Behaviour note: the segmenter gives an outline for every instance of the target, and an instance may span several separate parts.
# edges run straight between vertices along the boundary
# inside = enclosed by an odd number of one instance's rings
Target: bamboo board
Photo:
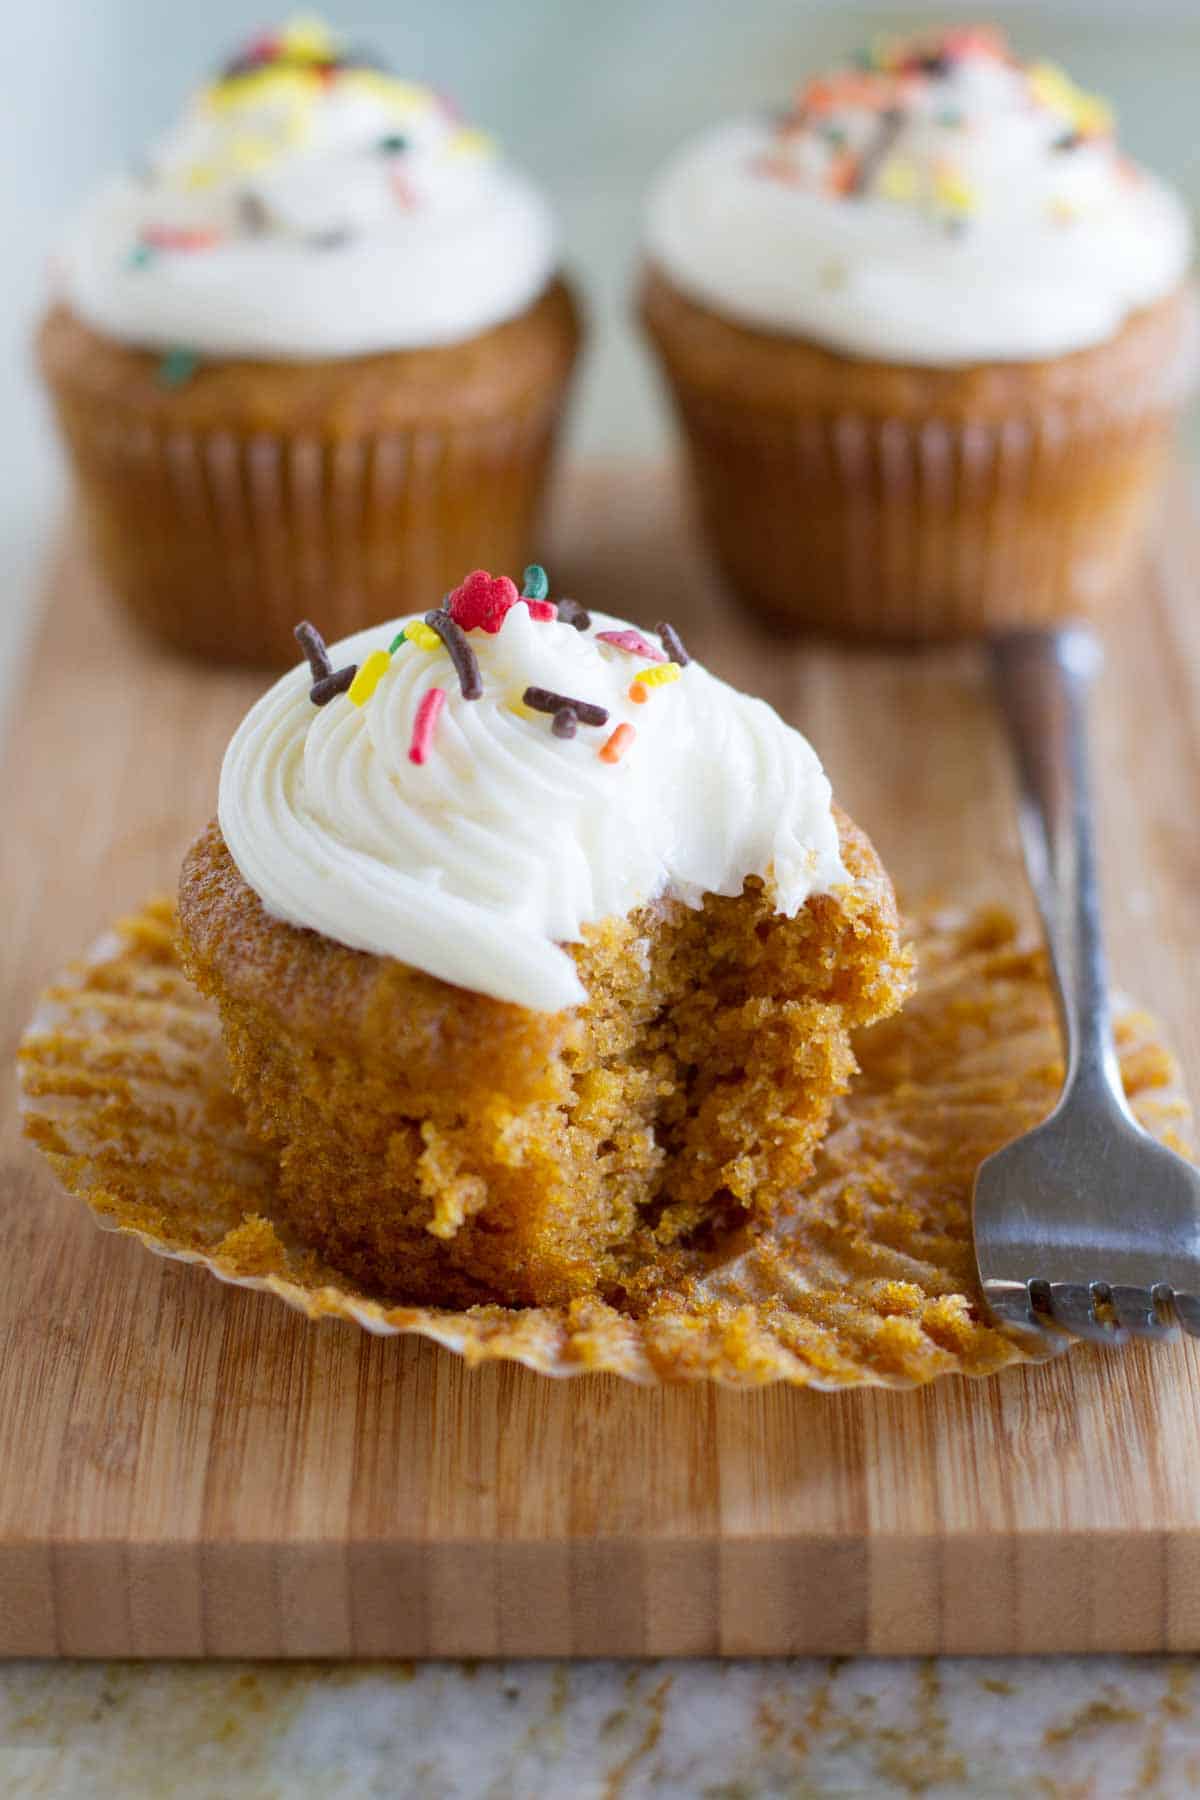
[[[1082,1347],[1057,1364],[905,1394],[639,1390],[602,1377],[556,1384],[512,1366],[473,1372],[430,1344],[308,1324],[265,1296],[240,1292],[96,1231],[82,1206],[60,1195],[19,1137],[11,1081],[4,1085],[0,1153],[0,1655],[374,1656],[984,1652],[1200,1649],[1200,1344],[1117,1353]],[[725,609],[688,538],[673,484],[655,471],[589,470],[566,484],[551,565],[556,584],[611,610],[677,618],[695,650],[734,681],[762,692],[815,740],[847,808],[871,831],[905,895],[1010,900],[1023,893],[1007,768],[977,657],[969,650],[900,655],[772,645]],[[77,551],[68,545],[52,571],[42,632],[15,700],[3,783],[4,1047],[10,1053],[39,984],[119,913],[172,881],[185,843],[212,810],[220,752],[262,678],[195,668],[146,646],[108,608]],[[1200,1089],[1200,623],[1192,578],[1200,537],[1178,495],[1159,549],[1112,640],[1096,723],[1112,948],[1119,981],[1161,1014],[1195,1093]]]

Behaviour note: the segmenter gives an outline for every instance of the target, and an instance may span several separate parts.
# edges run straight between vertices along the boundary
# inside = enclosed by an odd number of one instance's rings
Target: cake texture
[[[522,597],[513,583],[476,571],[437,610],[326,649],[307,627],[312,666],[285,677],[249,714],[225,757],[218,815],[185,860],[179,910],[183,966],[219,1009],[234,1085],[252,1132],[279,1153],[279,1202],[298,1238],[373,1292],[424,1301],[558,1304],[588,1292],[614,1296],[669,1245],[758,1230],[809,1171],[833,1101],[853,1075],[852,1031],[896,1009],[911,981],[890,884],[868,840],[836,809],[813,750],[761,702],[735,693],[692,660],[668,623],[651,639],[626,622],[548,599],[544,572],[532,567]]]
[[[658,180],[648,206],[640,313],[683,429],[707,537],[733,588],[761,617],[845,635],[919,641],[1101,612],[1122,592],[1146,534],[1178,412],[1194,381],[1197,330],[1187,215],[1176,195],[1117,151],[1109,108],[1048,64],[1019,64],[998,32],[974,27],[875,47],[851,67],[808,82],[783,118],[723,125],[684,149]]]
[[[318,605],[332,635],[419,605],[430,590],[445,591],[473,555],[521,565],[527,554],[581,333],[578,307],[558,272],[554,226],[540,193],[435,92],[400,78],[311,19],[256,39],[226,65],[143,162],[96,192],[66,232],[36,346],[74,471],[96,559],[109,587],[155,635],[208,658],[287,664],[296,609]]]

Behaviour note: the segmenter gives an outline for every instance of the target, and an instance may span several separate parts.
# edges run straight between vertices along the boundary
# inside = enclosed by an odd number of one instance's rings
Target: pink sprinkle
[[[141,237],[143,241],[154,248],[166,250],[199,250],[213,247],[219,240],[220,233],[210,229],[192,229],[150,225],[142,229]]]
[[[530,599],[526,601],[530,616],[533,620],[545,622],[553,622],[558,618],[557,606],[551,601]]]
[[[417,708],[409,752],[410,761],[418,765],[424,764],[427,759],[434,729],[446,700],[446,691],[438,687],[428,689]]]
[[[649,643],[636,629],[629,628],[620,630],[598,632],[596,635],[599,640],[612,644],[630,653],[647,659],[654,662],[664,662],[668,659],[660,648]]]

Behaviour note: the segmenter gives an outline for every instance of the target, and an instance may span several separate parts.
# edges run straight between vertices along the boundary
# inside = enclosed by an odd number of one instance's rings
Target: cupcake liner
[[[59,402],[100,572],[109,587],[152,634],[185,651],[218,660],[254,661],[282,667],[296,659],[292,628],[300,616],[313,615],[330,641],[397,614],[425,608],[472,566],[519,569],[532,553],[537,510],[558,423],[562,394],[518,417],[470,422],[461,428],[426,425],[344,440],[262,432],[162,430],[131,420],[107,419],[84,404]]]
[[[1169,454],[1177,414],[1192,385],[1196,361],[1196,314],[1191,294],[1183,294],[1161,318],[1149,318],[1075,362],[934,372],[851,362],[788,339],[771,340],[717,320],[652,280],[642,310],[662,360],[689,454],[703,524],[713,551],[733,589],[766,620],[848,636],[917,641],[1042,625],[1065,617],[1099,615],[1120,595],[1140,552]],[[773,392],[769,379],[771,354],[780,359]]]
[[[310,613],[331,640],[404,612],[425,609],[475,565],[519,569],[533,554],[538,509],[581,333],[576,305],[567,287],[558,281],[525,313],[459,345],[316,363],[201,362],[173,386],[163,378],[163,358],[104,339],[62,306],[50,310],[38,334],[39,357],[71,459],[97,566],[112,592],[156,637],[211,659],[290,665],[297,655],[291,628]]]
[[[1022,1344],[984,1323],[974,1278],[969,1189],[980,1158],[1044,1116],[1056,1098],[1062,1067],[1043,954],[1020,943],[1008,914],[929,915],[912,926],[921,962],[921,988],[900,1016],[861,1036],[861,1073],[850,1095],[839,1101],[812,1180],[764,1233],[708,1250],[666,1252],[657,1296],[639,1312],[588,1299],[563,1309],[478,1306],[462,1311],[390,1304],[363,1292],[289,1237],[276,1206],[274,1159],[246,1135],[228,1080],[215,1010],[182,976],[176,956],[173,907],[161,899],[122,923],[46,991],[22,1042],[19,1066],[25,1130],[68,1190],[85,1200],[102,1226],[133,1235],[156,1254],[202,1265],[223,1281],[270,1292],[313,1318],[338,1317],[378,1334],[425,1336],[475,1363],[507,1359],[554,1377],[604,1371],[641,1384],[702,1379],[745,1389],[779,1381],[833,1391],[863,1385],[905,1388],[951,1373],[983,1376],[1029,1356]],[[1178,1147],[1189,1116],[1172,1059],[1148,1017],[1122,1004],[1117,1031],[1122,1074],[1134,1111],[1149,1131]]]

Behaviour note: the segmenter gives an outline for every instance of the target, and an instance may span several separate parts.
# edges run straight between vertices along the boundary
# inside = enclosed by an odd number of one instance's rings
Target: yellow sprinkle
[[[910,203],[916,198],[918,187],[918,172],[916,166],[907,158],[891,157],[884,165],[877,182],[877,191],[885,198],[902,203]]]
[[[489,134],[475,127],[464,127],[455,132],[447,147],[451,156],[480,158],[491,155],[494,149],[494,140]]]
[[[1101,98],[1087,93],[1078,87],[1062,69],[1050,62],[1040,62],[1031,66],[1028,73],[1030,91],[1037,102],[1058,115],[1082,135],[1095,135],[1110,130],[1113,123],[1113,109]]]
[[[322,19],[313,13],[293,16],[280,35],[280,44],[285,54],[298,58],[320,62],[327,61],[335,55],[337,47],[332,34]]]
[[[670,684],[680,679],[681,669],[677,663],[670,661],[653,665],[637,673],[634,683],[645,687],[656,687]]]
[[[1079,218],[1080,210],[1078,206],[1069,200],[1062,197],[1056,197],[1051,201],[1049,210],[1051,218],[1057,223],[1066,225],[1073,222]]]
[[[405,639],[424,651],[431,651],[443,647],[441,637],[421,619],[405,626]]]
[[[973,210],[975,203],[975,189],[955,169],[943,167],[936,170],[934,176],[934,188],[937,201],[948,211],[958,214],[966,214]]]
[[[234,140],[228,149],[228,160],[233,169],[243,173],[256,171],[271,161],[278,152],[278,146],[260,138],[243,136]]]
[[[294,106],[309,104],[324,92],[324,83],[314,70],[278,65],[265,67],[260,71],[230,77],[211,85],[202,96],[206,107],[219,113],[233,112],[246,108],[259,108],[265,104],[279,102]]]
[[[212,187],[219,178],[219,171],[211,164],[193,164],[184,173],[183,184],[186,189],[194,191],[201,191]]]
[[[533,719],[538,716],[535,711],[526,705],[522,699],[511,699],[508,704],[510,711],[520,718],[527,719]]]
[[[436,107],[437,101],[432,90],[415,83],[400,79],[378,70],[350,68],[338,75],[339,88],[357,89],[376,98],[400,116],[410,116],[426,113]]]
[[[355,706],[361,707],[372,697],[381,678],[390,665],[390,654],[382,648],[372,652],[360,666],[348,691],[348,697]]]

